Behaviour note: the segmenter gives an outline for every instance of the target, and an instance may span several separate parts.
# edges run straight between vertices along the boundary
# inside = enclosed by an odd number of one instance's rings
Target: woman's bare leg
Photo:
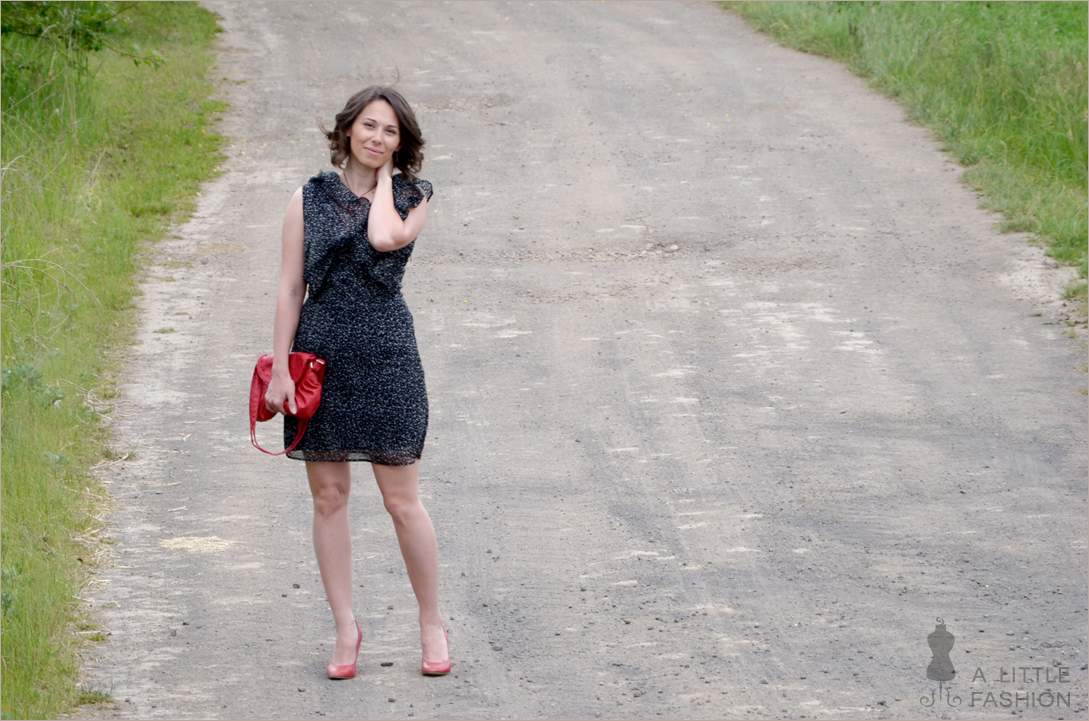
[[[337,641],[330,665],[346,665],[354,662],[358,637],[353,608],[351,535],[348,514],[348,503],[351,481],[349,464],[345,462],[306,462],[307,473],[314,504],[313,539],[320,573],[336,626]]]
[[[383,496],[385,507],[392,517],[410,581],[418,602],[423,660],[431,662],[442,662],[449,657],[438,600],[439,580],[438,556],[436,536],[431,520],[419,497],[418,488],[419,461],[407,466],[391,466],[372,464],[376,480]]]

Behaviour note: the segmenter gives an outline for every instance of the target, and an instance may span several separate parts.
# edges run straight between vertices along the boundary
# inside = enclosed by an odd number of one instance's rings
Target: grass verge
[[[740,14],[747,22],[790,47],[839,60],[874,86],[904,104],[913,120],[933,130],[951,154],[968,169],[964,181],[985,196],[984,206],[1005,215],[1002,230],[1030,232],[1046,245],[1050,256],[1078,268],[1081,280],[1066,291],[1085,304],[1087,265],[1087,118],[1087,2],[723,2],[723,6]]]
[[[214,16],[194,3],[128,3],[121,14],[127,18],[126,40],[159,54],[162,62],[135,64],[132,57],[103,50],[90,54],[89,72],[63,68],[58,59],[44,57],[40,41],[4,34],[2,287],[3,313],[0,323],[3,443],[2,490],[2,673],[4,718],[54,718],[81,703],[103,701],[103,692],[78,688],[79,645],[103,638],[80,604],[97,552],[105,494],[91,469],[104,460],[115,459],[104,414],[108,413],[120,357],[131,340],[141,250],[190,213],[201,182],[213,176],[222,139],[208,129],[223,106],[212,99],[214,89],[207,79],[213,58],[211,45],[218,29]],[[23,66],[49,69],[49,74],[18,73]]]

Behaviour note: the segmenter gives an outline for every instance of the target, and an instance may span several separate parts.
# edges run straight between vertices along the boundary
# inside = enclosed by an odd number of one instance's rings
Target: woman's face
[[[383,100],[375,100],[364,107],[347,132],[350,142],[351,155],[356,161],[369,168],[380,169],[401,146],[400,128],[396,114],[391,106]]]

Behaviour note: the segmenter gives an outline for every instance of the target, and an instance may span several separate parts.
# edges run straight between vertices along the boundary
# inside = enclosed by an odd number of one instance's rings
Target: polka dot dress
[[[309,423],[299,446],[287,455],[294,459],[312,461],[366,461],[386,465],[409,465],[421,457],[428,421],[428,403],[423,372],[416,343],[412,316],[401,294],[401,279],[415,243],[385,254],[372,248],[366,236],[370,201],[356,197],[335,172],[321,172],[303,187],[304,240],[304,278],[308,290],[292,350],[310,352],[327,361],[320,407]],[[407,182],[400,174],[393,176],[394,205],[402,218],[433,193],[428,181]],[[298,420],[285,415],[284,435],[286,446],[294,441]]]

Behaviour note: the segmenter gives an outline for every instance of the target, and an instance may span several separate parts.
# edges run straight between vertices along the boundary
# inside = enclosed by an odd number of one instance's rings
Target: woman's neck
[[[349,161],[343,170],[343,178],[346,185],[353,193],[359,197],[364,196],[376,187],[377,183],[377,171]]]

